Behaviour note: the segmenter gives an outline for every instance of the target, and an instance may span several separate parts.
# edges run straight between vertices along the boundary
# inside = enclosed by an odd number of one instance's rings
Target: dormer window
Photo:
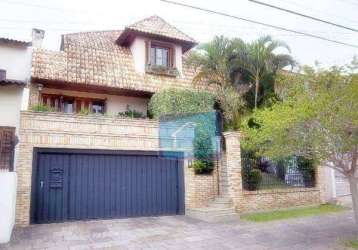
[[[163,67],[167,68],[171,68],[175,67],[174,62],[174,49],[172,44],[156,41],[147,41],[147,64],[153,66]],[[148,54],[149,51],[149,56]]]
[[[150,40],[146,42],[146,52],[147,56],[146,71],[147,73],[172,76],[177,76],[178,72],[176,68],[175,61],[174,45],[168,43],[156,41],[150,41]]]
[[[158,46],[152,45],[150,51],[150,61],[152,65],[167,67],[169,67],[169,48],[162,47]]]

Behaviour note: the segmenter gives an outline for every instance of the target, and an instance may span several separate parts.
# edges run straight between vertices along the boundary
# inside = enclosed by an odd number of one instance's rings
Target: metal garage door
[[[75,220],[148,216],[184,214],[184,197],[182,161],[177,157],[165,158],[160,156],[158,152],[100,151],[39,149],[35,154],[33,174],[32,223],[48,223]]]

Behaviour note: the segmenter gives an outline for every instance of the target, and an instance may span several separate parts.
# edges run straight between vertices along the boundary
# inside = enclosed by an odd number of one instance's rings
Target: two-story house
[[[184,214],[185,208],[200,206],[217,195],[217,178],[215,174],[202,177],[195,185],[193,169],[183,168],[184,161],[180,156],[169,158],[161,156],[159,145],[159,121],[146,118],[149,99],[156,92],[166,88],[207,88],[204,84],[193,85],[192,81],[195,73],[185,62],[185,54],[197,44],[194,40],[157,16],[152,16],[120,30],[77,33],[62,35],[60,51],[34,50],[33,55],[30,91],[29,111],[21,113],[21,126],[20,157],[17,169],[19,180],[17,203],[17,224],[42,223],[87,219],[179,214]],[[143,117],[137,119],[117,115],[129,110],[141,113]],[[44,110],[52,112],[38,112]]]

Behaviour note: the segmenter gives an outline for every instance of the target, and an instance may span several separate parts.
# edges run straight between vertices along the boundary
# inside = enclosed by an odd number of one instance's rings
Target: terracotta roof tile
[[[153,34],[175,39],[185,41],[196,43],[196,41],[195,40],[176,28],[165,21],[165,20],[158,16],[155,15],[148,18],[146,18],[127,27],[129,29],[145,33]]]
[[[130,49],[117,44],[116,40],[122,31],[118,30],[110,31],[87,32],[63,35],[62,40],[62,51],[58,52],[39,49],[35,49],[33,53],[32,74],[32,79],[52,80],[67,83],[73,83],[112,87],[140,91],[155,92],[163,88],[173,87],[184,88],[194,88],[192,82],[195,72],[183,62],[183,75],[179,77],[174,77],[146,74],[142,74],[135,71],[133,59]],[[207,88],[199,84],[197,88]]]
[[[10,44],[18,46],[23,46],[28,47],[26,46],[31,46],[32,43],[30,42],[18,40],[2,37],[0,37],[0,43],[6,44]]]
[[[26,86],[26,82],[24,81],[19,80],[7,79],[3,79],[5,80],[0,80],[0,86],[14,85],[18,85],[18,86],[22,87]]]

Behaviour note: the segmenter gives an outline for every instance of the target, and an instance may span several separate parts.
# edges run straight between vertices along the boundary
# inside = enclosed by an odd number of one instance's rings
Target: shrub
[[[206,129],[201,126],[200,126],[196,128],[195,132],[195,136],[193,141],[194,151],[194,158],[195,158],[198,165],[196,169],[196,167],[194,167],[195,171],[197,168],[198,170],[200,170],[195,172],[199,174],[202,173],[210,173],[213,169],[214,168],[213,159],[214,152],[211,137]]]
[[[45,104],[39,103],[40,104],[33,105],[30,109],[35,112],[55,112],[55,109],[52,107]]]
[[[253,170],[248,171],[244,174],[243,175],[244,182],[245,184],[245,189],[252,191],[257,190],[262,180],[262,176],[260,170],[255,169],[251,169]]]
[[[196,174],[208,174],[212,172],[213,168],[213,163],[211,162],[200,160],[195,160],[193,164],[193,168]]]
[[[127,111],[123,112],[119,112],[118,115],[121,116],[135,118],[143,118],[145,117],[143,113],[136,110],[132,110],[128,109]]]
[[[149,109],[150,115],[154,118],[158,118],[163,115],[171,114],[190,113],[194,113],[209,112],[214,110],[215,98],[211,93],[204,91],[200,91],[173,89],[168,89],[155,93],[151,98],[149,104]]]
[[[79,115],[88,115],[92,113],[88,108],[84,108],[79,111]]]

